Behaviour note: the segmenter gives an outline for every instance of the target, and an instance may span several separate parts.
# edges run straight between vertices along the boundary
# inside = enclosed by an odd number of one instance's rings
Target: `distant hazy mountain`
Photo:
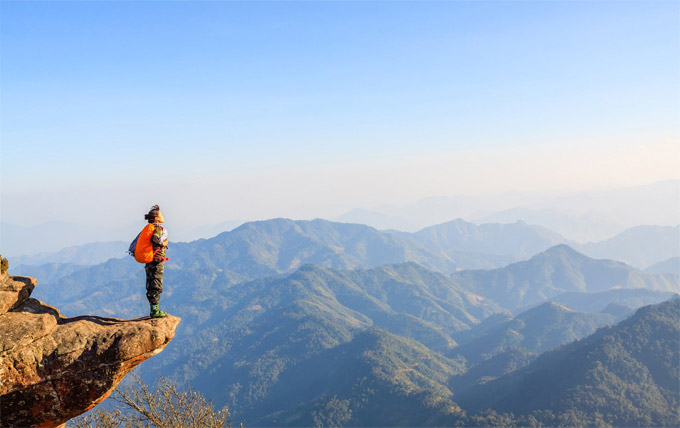
[[[674,226],[639,226],[631,228],[612,238],[605,241],[580,245],[575,248],[592,258],[607,258],[624,262],[640,269],[673,257],[680,257],[680,225]]]
[[[88,314],[111,315],[124,318],[133,318],[141,315],[140,311],[144,308],[145,294],[145,283],[143,265],[137,263],[131,256],[123,259],[111,259],[102,264],[74,269],[72,265],[67,265],[67,269],[73,270],[70,274],[62,275],[57,271],[53,271],[56,267],[51,264],[36,266],[21,266],[20,272],[35,273],[38,280],[38,284],[31,296],[49,303],[57,307],[67,316],[74,316]]]
[[[210,238],[186,243],[173,242],[171,252],[179,262],[186,266],[199,258],[211,265],[232,270],[251,278],[292,271],[299,265],[309,263],[338,268],[350,268],[413,261],[436,270],[451,272],[458,268],[489,268],[501,266],[533,254],[561,241],[559,237],[544,229],[520,223],[509,225],[490,225],[477,226],[460,220],[422,230],[418,234],[382,232],[366,225],[337,223],[324,220],[298,221],[283,219],[246,223],[235,229]],[[116,241],[73,246],[54,252],[45,252],[30,256],[10,257],[11,265],[37,265],[51,263],[69,263],[83,265],[92,265],[102,263],[111,258],[124,258],[130,242]]]
[[[601,314],[610,314],[615,317],[617,322],[621,321],[627,318],[635,312],[636,308],[629,306],[622,305],[617,303],[611,303],[604,308]]]
[[[53,281],[47,281],[38,276],[38,285],[31,296],[60,308],[61,312],[68,316],[76,316],[84,314],[98,314],[126,318],[134,318],[148,314],[148,304],[145,294],[145,279],[144,266],[129,256],[122,259],[111,259],[99,265],[85,267],[70,274],[61,276],[55,275]],[[163,286],[162,303],[167,303],[169,298],[174,295],[181,302],[191,306],[201,301],[214,298],[221,289],[250,278],[230,271],[208,266],[198,266],[194,268],[184,268],[172,260],[166,265]],[[205,315],[190,312],[185,316],[200,319]],[[183,325],[191,324],[193,321],[184,320]]]
[[[174,242],[189,242],[200,239],[208,239],[224,232],[230,231],[247,222],[242,220],[228,220],[215,224],[205,225],[184,230],[180,228],[171,227],[171,240]]]
[[[338,219],[365,224],[382,229],[392,228],[411,232],[456,218],[461,218],[478,223],[510,223],[520,220],[545,227],[559,233],[570,240],[578,242],[594,242],[609,238],[631,227],[642,224],[660,225],[664,226],[677,224],[680,213],[680,180],[668,180],[647,185],[597,191],[576,192],[561,194],[507,194],[480,196],[430,197],[404,206],[376,207],[351,211]],[[402,224],[409,228],[401,229]]]
[[[655,264],[643,270],[647,273],[656,274],[671,274],[680,275],[680,257],[673,257],[669,259]]]
[[[185,243],[173,242],[171,253],[175,254],[174,259],[184,268],[206,264],[217,268],[228,269],[245,278],[253,278],[292,271],[299,265],[310,263],[337,268],[367,267],[406,261],[413,261],[442,273],[465,269],[490,269],[505,266],[513,262],[528,258],[566,240],[550,230],[520,221],[510,224],[488,224],[476,225],[460,219],[425,228],[415,233],[393,231],[379,231],[366,225],[329,222],[325,220],[303,221],[273,219],[265,221],[246,223],[239,227],[211,238]],[[588,244],[588,251],[598,253],[597,257],[618,260],[622,258],[635,259],[640,263],[673,253],[679,244],[673,239],[679,227],[642,227],[632,229],[608,241]],[[32,256],[10,256],[10,265],[35,265],[51,263],[69,263],[81,265],[91,265],[101,263],[111,258],[125,258],[128,242],[116,241],[69,247],[56,252],[45,252]],[[567,243],[579,248],[579,244]]]
[[[366,224],[381,229],[394,229],[409,232],[413,232],[429,226],[444,223],[456,218],[467,218],[476,212],[501,205],[509,208],[518,202],[515,195],[480,196],[459,196],[450,197],[438,196],[425,198],[403,206],[390,206],[376,207],[367,209],[361,208],[354,209],[340,216],[335,220]]]
[[[167,292],[180,292],[187,283],[203,288],[206,296],[214,295],[215,289],[248,280],[291,273],[301,266],[310,263],[326,267],[341,269],[367,268],[408,261],[413,261],[432,270],[449,273],[466,266],[494,267],[510,257],[448,250],[421,243],[408,237],[382,232],[364,225],[335,223],[323,220],[301,221],[275,219],[267,221],[247,223],[232,231],[223,233],[213,238],[185,243],[171,243],[168,253],[170,260],[166,263],[165,284]],[[71,310],[81,311],[89,307],[96,311],[105,309],[106,313],[121,316],[133,316],[144,308],[144,299],[139,297],[144,285],[143,267],[128,256],[119,262],[110,260],[100,265],[57,280],[53,285],[40,287],[36,292],[43,299],[59,306],[65,314],[76,315]],[[95,293],[88,284],[100,284]]]
[[[505,308],[511,311],[524,306],[533,305],[566,292],[576,291],[581,292],[599,292],[619,288],[641,288],[676,292],[680,291],[680,278],[674,275],[651,275],[636,270],[625,264],[608,260],[596,260],[585,256],[565,245],[558,245],[523,262],[515,263],[503,268],[489,270],[461,271],[452,276],[461,286],[477,294],[491,298]]]
[[[590,426],[597,425],[630,426],[680,426],[680,352],[680,299],[676,298],[670,301],[640,309],[630,318],[614,326],[603,329],[584,339],[546,353],[525,367],[495,380],[471,389],[456,397],[457,401],[469,414],[491,408],[498,413],[511,412],[516,416],[530,416],[546,425]]]
[[[58,251],[50,252],[44,252],[31,255],[11,257],[10,259],[11,265],[40,265],[50,263],[64,263],[80,265],[94,265],[102,263],[112,258],[122,258],[127,256],[127,252],[130,242],[118,241],[112,242],[98,242],[65,248]],[[134,235],[130,240],[134,240]]]
[[[672,226],[677,225],[680,217],[680,179],[672,179],[645,185],[614,189],[595,191],[576,192],[571,194],[556,195],[552,200],[544,202],[542,208],[550,208],[562,212],[569,212],[581,215],[587,214],[590,219],[600,219],[609,223],[620,224],[628,228],[645,224],[649,225]]]
[[[289,272],[304,264],[310,263],[331,268],[348,269],[411,261],[439,270],[451,269],[454,263],[445,257],[438,256],[431,251],[408,240],[389,234],[385,234],[365,225],[336,223],[324,220],[296,221],[285,219],[273,219],[265,221],[251,222],[207,240],[200,240],[187,244],[176,244],[172,250],[178,259],[189,261],[196,266],[199,262],[235,272],[254,278]]]
[[[553,230],[573,242],[598,242],[631,227],[644,224],[665,226],[678,224],[680,216],[680,180],[669,180],[648,185],[593,192],[578,192],[566,194],[508,194],[475,196],[431,197],[400,206],[366,207],[353,210],[335,219],[340,222],[365,224],[381,230],[390,229],[411,232],[460,218],[477,223],[513,223],[519,220]],[[0,222],[1,251],[3,255],[13,257],[41,252],[53,252],[68,247],[90,243],[122,240],[128,243],[142,227],[141,217],[112,219],[112,223],[98,226],[59,222],[22,226]],[[168,217],[171,240],[186,242],[199,238],[207,238],[234,228],[241,221],[224,221],[218,224],[197,226],[192,219],[173,219]]]
[[[412,261],[431,269],[447,273],[463,268],[490,268],[505,265],[519,257],[510,254],[515,247],[519,251],[542,247],[556,238],[548,231],[523,224],[509,225],[486,225],[482,228],[460,221],[454,222],[466,230],[456,236],[447,225],[430,229],[418,234],[382,232],[366,225],[338,223],[319,219],[311,221],[296,221],[285,219],[273,219],[248,223],[210,239],[172,245],[170,253],[186,267],[204,265],[232,271],[250,278],[291,272],[299,266],[309,263],[331,268],[348,269]],[[442,243],[431,237],[431,233],[439,233]],[[498,230],[498,238],[493,234]]]
[[[344,223],[366,224],[379,230],[396,230],[406,232],[412,232],[420,229],[419,225],[411,223],[407,219],[389,215],[369,210],[356,208],[338,217],[333,219],[333,221]]]
[[[575,311],[566,307],[553,302],[548,302],[520,314],[506,321],[480,336],[461,344],[451,351],[451,355],[462,355],[472,365],[510,348],[523,348],[532,353],[538,354],[555,347],[587,336],[593,333],[597,328],[614,323],[616,316],[609,314],[597,314]],[[471,329],[473,335],[477,326]]]
[[[21,226],[0,222],[0,235],[2,239],[2,256],[13,258],[21,255],[34,254],[40,252],[53,252],[71,246],[84,244],[91,241],[93,236],[96,236],[94,228],[61,222],[50,222],[28,227]],[[24,264],[23,261],[16,264]]]
[[[477,225],[458,219],[450,222],[433,226],[420,230],[412,235],[414,239],[426,246],[433,248],[440,248],[446,252],[459,251],[464,252],[508,256],[517,260],[527,258],[565,241],[563,237],[549,230],[539,226],[533,226],[521,221],[510,224],[487,224]]]
[[[324,220],[305,221],[275,220],[247,223],[232,231],[223,233],[213,238],[186,243],[171,243],[166,271],[166,289],[170,291],[190,282],[204,288],[207,296],[214,294],[213,288],[272,275],[286,274],[307,263],[339,269],[365,268],[407,261],[413,261],[433,270],[449,273],[460,267],[495,267],[513,257],[472,251],[530,252],[548,244],[558,238],[548,231],[524,224],[476,226],[460,220],[425,229],[415,234],[381,232],[368,226],[328,222]],[[537,304],[548,298],[569,291],[600,291],[615,287],[677,290],[677,277],[646,275],[614,262],[587,262],[573,251],[553,250],[529,261],[490,271],[460,272],[456,277],[472,289],[493,299],[508,299],[506,309]],[[70,310],[104,309],[110,314],[133,316],[144,308],[143,297],[131,302],[125,300],[138,295],[143,283],[143,267],[127,256],[123,263],[113,261],[59,279],[54,287],[40,287],[36,292],[44,299],[60,306],[70,316]],[[47,267],[37,276],[43,285],[55,276]],[[87,249],[98,248],[86,246],[66,254],[87,254]],[[593,266],[609,266],[609,270],[589,271]],[[94,293],[88,284],[100,284]],[[607,284],[602,284],[597,275],[606,277]],[[512,291],[507,297],[502,290]]]
[[[40,279],[41,286],[54,282],[60,278],[71,275],[75,272],[86,268],[88,266],[79,265],[68,263],[49,263],[35,266],[33,265],[21,265],[17,266],[11,265],[9,272],[13,275],[28,276]]]
[[[556,195],[526,204],[518,203],[512,208],[519,208],[515,214],[527,215],[526,218],[509,216],[505,216],[505,221],[521,220],[544,226],[578,242],[597,242],[611,237],[627,229],[640,225],[649,225],[672,226],[677,225],[680,217],[680,180],[676,179],[658,182],[646,185],[606,190],[578,192]],[[483,221],[499,221],[504,217],[486,216]]]
[[[591,293],[593,292],[567,292],[550,298],[548,301],[557,303],[578,311],[597,313],[603,312],[609,305],[614,304],[627,307],[636,308],[665,301],[675,296],[678,292],[645,289],[641,288],[635,289],[623,289],[619,288],[606,291]],[[522,311],[529,308],[523,308]]]
[[[535,209],[520,207],[493,213],[482,213],[472,216],[469,220],[477,224],[490,223],[513,223],[517,221],[523,221],[530,224],[541,226],[558,233],[566,239],[573,242],[580,242],[599,241],[608,239],[625,230],[625,226],[614,221],[605,221],[601,219],[593,218],[587,214],[579,215],[570,214],[554,209]]]

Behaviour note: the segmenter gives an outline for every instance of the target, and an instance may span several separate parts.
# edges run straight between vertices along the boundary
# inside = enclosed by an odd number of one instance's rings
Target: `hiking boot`
[[[155,318],[159,318],[167,316],[167,314],[159,309],[157,304],[155,305],[150,305],[150,317]]]

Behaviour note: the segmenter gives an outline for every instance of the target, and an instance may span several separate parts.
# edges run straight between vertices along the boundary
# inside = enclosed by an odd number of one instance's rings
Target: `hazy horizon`
[[[405,205],[390,205],[358,207],[336,216],[323,217],[319,216],[300,217],[281,216],[241,219],[219,219],[213,222],[199,223],[174,217],[181,209],[169,210],[174,216],[166,221],[174,242],[187,242],[203,238],[211,238],[223,232],[229,231],[247,222],[286,218],[293,220],[308,220],[321,219],[343,223],[360,223],[382,230],[396,230],[404,232],[415,232],[423,228],[460,219],[473,224],[496,223],[507,224],[519,221],[546,228],[563,236],[566,240],[581,243],[603,241],[636,226],[677,226],[680,222],[680,180],[667,180],[648,185],[587,192],[576,192],[559,194],[531,193],[511,193],[507,194],[424,198]],[[21,225],[0,221],[0,237],[5,236],[3,254],[15,257],[55,251],[70,247],[97,242],[126,241],[135,234],[143,223],[138,214],[136,220],[121,215],[116,222],[103,223],[50,221]],[[41,243],[38,252],[30,237],[37,236]]]

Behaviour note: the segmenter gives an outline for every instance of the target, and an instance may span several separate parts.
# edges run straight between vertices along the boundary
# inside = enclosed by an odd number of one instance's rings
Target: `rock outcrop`
[[[126,320],[88,316],[69,318],[62,316],[57,309],[29,296],[37,282],[31,277],[12,277],[4,273],[0,277],[0,427],[55,427],[90,409],[105,399],[129,371],[142,362],[161,351],[171,341],[180,319],[172,316],[157,319],[145,318]]]

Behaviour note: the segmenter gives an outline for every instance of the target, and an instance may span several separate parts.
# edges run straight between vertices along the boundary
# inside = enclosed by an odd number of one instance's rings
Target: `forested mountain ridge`
[[[346,263],[357,263],[375,266],[376,259],[366,260],[368,252],[380,256],[373,250],[404,246],[404,240],[417,247],[416,252],[429,257],[439,254],[432,262],[445,253],[444,259],[437,262],[444,271],[450,271],[452,266],[459,269],[493,268],[530,257],[553,246],[564,243],[591,257],[622,261],[641,269],[674,257],[680,257],[679,226],[639,226],[630,228],[605,241],[578,243],[567,239],[550,229],[525,222],[473,224],[459,218],[451,221],[426,227],[416,232],[381,231],[362,224],[334,222],[320,219],[309,221],[297,221],[280,218],[246,223],[235,229],[192,242],[207,241],[218,246],[226,246],[235,251],[251,248],[256,259],[263,255],[270,259],[264,264],[270,267],[277,247],[293,248],[290,244],[306,240],[300,247],[311,251],[306,257],[316,254],[317,260],[310,259],[301,263],[312,263],[339,268],[350,268]],[[90,265],[102,263],[109,258],[123,258],[129,242],[95,242],[27,256],[12,257],[15,266],[54,263],[69,263],[77,265]],[[328,263],[333,263],[331,254],[337,251],[347,253],[348,260],[335,260],[336,265],[320,263],[326,257]],[[285,255],[274,263],[279,270],[290,268],[287,262],[295,264],[294,258],[286,260]],[[410,260],[425,264],[414,257],[388,260],[393,263]],[[329,247],[331,252],[324,255],[319,253],[322,247]],[[309,244],[314,241],[321,247],[315,249]],[[400,238],[394,242],[394,235]],[[388,250],[382,256],[391,254]]]
[[[323,352],[283,374],[266,403],[262,407],[266,415],[259,415],[252,423],[256,426],[429,426],[443,417],[460,413],[459,407],[451,400],[452,394],[447,385],[448,378],[464,369],[459,361],[447,359],[416,342],[386,332],[376,327],[372,327],[356,336],[349,342]],[[275,405],[268,407],[267,402]]]
[[[186,243],[171,243],[168,252],[170,259],[166,264],[165,283],[171,292],[183,293],[186,286],[203,289],[208,297],[214,293],[214,289],[254,279],[291,273],[304,264],[312,264],[337,269],[367,268],[410,261],[415,262],[431,270],[448,273],[464,267],[491,267],[503,265],[516,258],[491,254],[469,253],[452,248],[446,249],[417,242],[392,233],[381,232],[365,225],[335,223],[324,220],[300,221],[275,219],[248,223],[212,238]],[[65,313],[74,315],[104,308],[108,315],[135,317],[135,307],[143,308],[143,299],[132,298],[143,281],[140,266],[129,257],[123,259],[113,259],[99,265],[89,266],[66,275],[49,274],[53,281],[42,284],[39,296],[60,305]]]
[[[538,354],[555,347],[588,336],[599,328],[614,323],[616,316],[607,313],[595,314],[575,311],[553,302],[548,302],[526,311],[490,329],[479,336],[462,343],[451,351],[451,355],[460,355],[474,363],[490,357],[512,347],[521,347],[532,353]],[[474,335],[476,327],[465,333]]]
[[[182,293],[187,286],[200,288],[209,296],[215,293],[213,289],[263,277],[290,273],[301,265],[310,263],[338,269],[370,268],[389,263],[413,261],[435,271],[450,272],[464,266],[493,266],[505,256],[460,252],[452,243],[448,231],[453,227],[468,230],[467,225],[459,221],[426,230],[429,241],[436,230],[443,244],[415,242],[398,234],[380,232],[367,226],[335,223],[323,220],[297,221],[275,219],[266,221],[247,223],[236,229],[207,240],[200,240],[189,243],[171,243],[165,281],[168,291]],[[509,309],[536,304],[561,292],[574,291],[592,291],[592,284],[585,290],[587,275],[578,271],[586,258],[573,251],[557,251],[568,247],[558,246],[527,261],[488,271],[462,271],[454,275],[463,287],[481,295],[488,289],[494,290],[487,297],[507,301],[499,302]],[[143,299],[138,298],[136,291],[143,282],[141,267],[129,257],[125,259],[112,259],[102,264],[83,268],[61,276],[50,267],[39,270],[54,281],[41,284],[40,297],[60,305],[64,313],[74,315],[103,309],[109,315],[130,317],[143,308]],[[643,277],[636,271],[631,273],[623,266],[613,270],[614,262],[609,262],[610,268],[601,274],[608,278],[604,286],[640,287],[675,291],[678,280],[675,276]],[[625,281],[611,282],[612,275],[629,276]],[[526,293],[522,291],[531,285],[536,280],[536,288]],[[530,234],[523,237],[528,242],[533,242]],[[527,295],[517,299],[517,291]],[[174,284],[184,284],[174,291]],[[473,243],[479,241],[473,232]],[[515,296],[503,296],[509,292]],[[480,287],[480,281],[487,285]]]
[[[349,424],[364,425],[375,420],[358,418],[362,405],[350,400],[346,390],[328,385],[322,376],[310,381],[322,397],[299,396],[294,405],[295,394],[286,397],[284,379],[295,378],[296,371],[323,355],[323,360],[337,360],[341,348],[368,328],[377,327],[431,353],[430,359],[446,361],[448,377],[463,375],[465,369],[485,368],[487,376],[496,377],[523,366],[533,359],[536,352],[584,335],[614,318],[607,314],[599,315],[578,313],[551,303],[532,309],[515,320],[502,317],[488,331],[495,334],[505,323],[527,338],[513,342],[506,340],[509,335],[487,334],[484,338],[496,356],[483,363],[462,360],[456,356],[456,336],[472,328],[498,308],[463,289],[454,281],[441,274],[429,271],[414,263],[404,263],[372,269],[340,271],[307,264],[288,276],[267,278],[225,287],[207,303],[220,309],[206,309],[210,315],[184,337],[178,337],[177,347],[169,349],[166,360],[153,364],[153,369],[173,379],[197,386],[220,405],[226,404],[250,418],[266,424],[311,424],[303,415],[313,411],[320,420],[340,422],[330,416],[339,409],[353,409],[354,419],[341,419]],[[460,382],[447,383],[439,379],[428,393],[411,397],[413,409],[431,409],[433,415],[455,415],[457,411],[436,411],[421,402],[455,402]],[[360,383],[347,372],[347,386],[359,396],[369,395],[375,414],[378,396],[371,395],[369,385]],[[385,370],[404,368],[390,351],[384,350]],[[480,380],[479,374],[465,380],[468,387]],[[394,389],[381,382],[386,389],[384,393],[403,404],[402,399],[387,394]],[[324,376],[334,371],[332,365],[324,368]],[[525,323],[525,328],[518,328],[517,323]],[[381,406],[390,406],[387,398]],[[452,399],[446,389],[454,394]]]
[[[236,417],[264,425],[371,425],[384,424],[434,425],[493,420],[468,412],[465,417],[457,405],[458,396],[531,363],[541,351],[579,338],[626,315],[641,302],[658,301],[678,289],[678,276],[645,274],[617,261],[592,259],[561,244],[524,261],[491,270],[462,271],[447,275],[462,260],[482,260],[489,264],[496,255],[463,254],[456,248],[456,229],[467,230],[465,223],[455,222],[427,232],[427,240],[418,242],[394,232],[380,232],[366,226],[337,224],[321,220],[302,222],[281,219],[251,223],[211,239],[170,245],[160,306],[184,320],[171,347],[161,357],[148,364],[145,376],[161,374],[182,385],[192,385],[219,406],[228,405]],[[79,269],[41,288],[73,315],[91,311],[133,318],[149,312],[144,293],[143,266],[129,257]],[[471,247],[482,242],[473,229]],[[542,304],[548,298],[566,305]],[[330,385],[326,378],[346,381]],[[579,304],[589,313],[574,312]],[[401,261],[394,264],[380,264],[393,259]],[[302,379],[306,372],[319,375]],[[289,385],[297,378],[300,388]],[[45,271],[57,277],[55,269]]]
[[[662,275],[651,275],[637,270],[623,263],[610,260],[598,260],[590,258],[565,245],[558,245],[525,261],[514,263],[505,267],[491,270],[477,270],[457,272],[451,276],[464,288],[476,293],[493,299],[502,306],[511,311],[519,308],[536,304],[566,292],[598,292],[620,288],[640,288],[676,292],[680,291],[680,277],[668,274]]]
[[[607,313],[594,313],[578,312],[553,302],[548,302],[523,312],[515,317],[500,314],[490,317],[470,329],[454,335],[454,339],[459,342],[459,346],[450,350],[446,356],[463,359],[467,369],[465,373],[454,376],[449,383],[453,391],[459,393],[477,384],[489,381],[502,375],[518,369],[526,365],[542,352],[587,336],[604,326],[614,324],[617,316]]]
[[[544,229],[519,222],[511,225],[488,224],[479,226],[459,220],[427,228],[415,234],[383,232],[366,225],[331,222],[326,220],[298,221],[281,218],[245,223],[239,227],[207,239],[202,239],[188,243],[172,243],[170,254],[174,255],[173,259],[187,270],[200,265],[228,270],[250,279],[289,272],[304,264],[311,263],[327,267],[342,269],[377,266],[408,261],[414,261],[433,270],[448,272],[463,268],[497,267],[533,254],[561,241],[558,235]],[[58,252],[18,257],[13,266],[20,268],[22,264],[70,263],[89,265],[102,263],[112,257],[123,258],[128,244],[119,242],[89,244],[67,248]]]
[[[351,269],[359,267],[372,267],[409,261],[416,262],[429,269],[447,273],[463,268],[487,268],[501,266],[518,259],[520,255],[494,251],[494,246],[485,241],[493,241],[493,233],[487,232],[483,234],[474,231],[479,227],[466,222],[467,235],[464,239],[445,233],[438,234],[444,241],[434,240],[428,237],[428,233],[418,234],[383,232],[366,225],[334,222],[320,219],[309,221],[295,221],[281,218],[247,223],[229,232],[225,232],[212,238],[175,246],[179,258],[190,260],[202,259],[205,265],[212,265],[254,278],[289,272],[302,265],[310,263],[336,269]],[[527,245],[526,241],[533,241],[538,233],[533,226],[525,225],[513,234],[517,245]],[[549,248],[550,244],[545,244],[541,249]]]
[[[445,351],[456,345],[450,334],[470,327],[497,310],[496,305],[457,287],[447,276],[429,271],[413,262],[364,270],[339,271],[307,264],[288,276],[267,278],[238,284],[221,289],[217,295],[202,305],[208,318],[193,322],[193,328],[177,338],[177,345],[168,349],[166,358],[153,365],[154,370],[180,382],[189,382],[203,391],[220,405],[228,404],[246,414],[259,413],[264,402],[281,377],[289,370],[324,351],[350,341],[355,335],[372,326],[419,343],[430,352]],[[195,318],[191,313],[178,312],[190,319]],[[182,311],[191,312],[191,306]]]
[[[471,389],[455,400],[469,413],[491,408],[498,412],[511,412],[515,415],[531,415],[547,423],[553,423],[568,414],[574,425],[606,424],[616,426],[679,426],[680,420],[680,301],[677,297],[666,302],[641,308],[630,318],[611,327],[604,328],[584,339],[545,353],[527,366],[491,382]]]

